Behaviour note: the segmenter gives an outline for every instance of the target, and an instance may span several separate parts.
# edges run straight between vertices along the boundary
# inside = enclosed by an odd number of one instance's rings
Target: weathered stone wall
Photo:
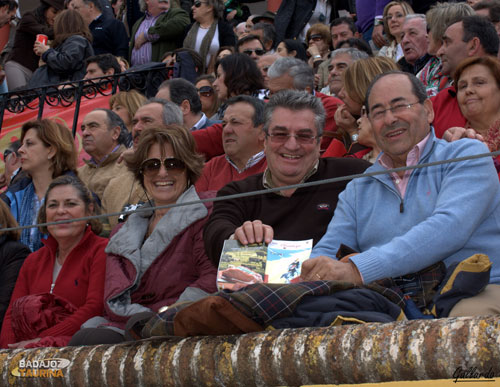
[[[268,331],[238,336],[224,336],[154,339],[118,345],[105,345],[90,347],[74,347],[0,351],[0,385],[4,385],[139,386],[169,385],[176,386],[217,386],[286,385],[359,383],[404,380],[451,379],[458,368],[478,372],[489,373],[489,377],[500,377],[500,316],[410,321],[400,323],[355,325],[332,328],[311,328]],[[32,361],[51,358],[69,359],[69,365],[62,369],[61,377],[23,377],[11,375],[21,360]]]

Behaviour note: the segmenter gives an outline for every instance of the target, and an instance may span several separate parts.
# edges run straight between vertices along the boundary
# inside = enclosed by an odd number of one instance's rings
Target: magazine
[[[261,244],[255,244],[244,246],[235,240],[226,240],[221,255],[217,276],[217,285],[220,290],[224,289],[237,290],[254,283],[290,283],[299,282],[302,263],[309,258],[312,248],[312,239],[301,241],[293,241],[273,240],[269,245]]]

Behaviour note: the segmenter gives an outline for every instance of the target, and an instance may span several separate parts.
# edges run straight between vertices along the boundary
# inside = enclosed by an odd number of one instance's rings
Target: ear
[[[112,130],[112,137],[113,141],[117,142],[121,132],[121,128],[119,126],[115,126]]]
[[[180,105],[181,110],[183,114],[183,115],[188,114],[191,110],[191,108],[188,100],[183,100]]]
[[[478,37],[473,37],[467,44],[467,50],[468,56],[478,56],[481,48],[482,47],[480,41]]]
[[[113,75],[115,74],[115,70],[113,68],[109,68],[108,70],[104,72],[104,75]]]
[[[94,204],[92,203],[90,203],[88,207],[88,215],[93,215],[94,213]]]
[[[49,150],[48,157],[49,160],[53,159],[54,155],[55,157],[56,152],[55,148],[53,146],[49,146]]]
[[[427,120],[430,125],[433,121],[434,119],[434,112],[432,103],[430,99],[426,99],[423,104],[425,111],[426,109],[427,119]]]
[[[257,137],[259,141],[259,142],[264,143],[266,136],[265,137],[265,132],[263,130],[263,125],[259,125],[257,131],[258,129],[258,133]]]
[[[290,53],[288,54],[293,54],[294,58],[295,56],[296,58],[297,52],[296,50],[292,50],[288,52]]]

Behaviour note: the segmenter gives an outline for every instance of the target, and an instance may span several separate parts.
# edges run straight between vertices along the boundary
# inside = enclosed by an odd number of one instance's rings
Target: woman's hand
[[[378,25],[373,28],[372,37],[373,42],[375,43],[377,47],[381,48],[387,44],[387,41],[383,35],[384,31],[383,25]]]
[[[227,14],[226,19],[228,21],[233,20],[237,13],[237,10],[233,10]]]
[[[145,33],[141,33],[136,39],[134,44],[134,48],[137,50],[144,44],[148,41],[147,40],[144,34]]]
[[[11,349],[25,348],[25,346],[32,343],[36,343],[42,339],[40,338],[34,338],[36,339],[21,341],[16,343],[10,344],[8,344],[8,347]]]
[[[50,47],[40,42],[36,41],[35,40],[33,51],[34,51],[36,55],[41,56],[48,50],[49,50]]]
[[[334,119],[338,127],[344,130],[350,135],[357,133],[358,129],[357,125],[357,121],[351,114],[347,109],[346,105],[339,105],[335,113]]]

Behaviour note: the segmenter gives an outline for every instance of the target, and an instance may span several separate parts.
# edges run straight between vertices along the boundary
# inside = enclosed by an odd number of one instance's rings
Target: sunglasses
[[[213,95],[214,93],[214,89],[210,86],[203,86],[198,89],[197,90],[200,96],[207,97],[209,97]]]
[[[322,35],[318,34],[314,34],[309,37],[309,41],[311,41],[311,40],[315,42],[317,42],[323,40],[323,39]]]
[[[192,4],[197,8],[201,7],[202,4],[207,4],[207,2],[197,1],[196,1]]]
[[[318,136],[307,134],[305,133],[291,134],[287,132],[274,132],[267,135],[271,140],[271,142],[278,144],[282,144],[287,142],[290,137],[294,137],[298,144],[313,144],[318,137]]]
[[[175,172],[182,172],[185,168],[185,163],[179,159],[173,158],[167,158],[162,160],[155,158],[145,160],[141,165],[140,171],[143,175],[150,176],[156,174],[160,171],[162,163],[166,171],[170,173]]]
[[[265,50],[261,49],[254,49],[256,50],[250,49],[248,49],[243,51],[244,54],[251,56],[254,51],[257,56],[261,56],[265,54],[266,52]]]

